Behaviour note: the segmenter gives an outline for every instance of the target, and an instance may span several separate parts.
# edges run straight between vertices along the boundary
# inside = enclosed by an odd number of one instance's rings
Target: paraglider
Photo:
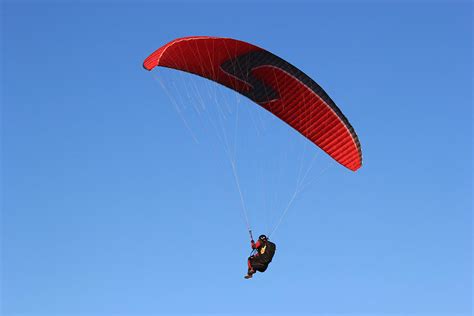
[[[251,255],[248,259],[248,271],[246,276],[245,274],[245,279],[251,279],[256,272],[265,272],[269,265],[272,260],[276,250],[276,246],[274,242],[269,241],[266,235],[260,235],[256,243],[252,238],[251,241],[251,247],[253,251]]]
[[[344,167],[356,172],[362,165],[362,155],[361,146],[355,130],[335,103],[316,82],[292,64],[266,50],[243,41],[228,38],[205,36],[190,36],[176,39],[159,48],[145,59],[143,67],[150,71],[159,66],[178,70],[200,76],[230,88],[253,101],[290,126]],[[265,235],[261,235],[256,243],[251,236],[251,246],[254,251],[248,259],[248,271],[245,278],[250,279],[257,271],[264,272],[272,260],[277,246]],[[251,232],[242,195],[235,168],[235,162],[231,161],[235,180],[239,190],[242,207],[248,230]],[[299,191],[297,189],[285,209],[277,227]]]

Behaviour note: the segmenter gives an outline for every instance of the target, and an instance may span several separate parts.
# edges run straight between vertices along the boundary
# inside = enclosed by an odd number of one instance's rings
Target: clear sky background
[[[473,6],[469,1],[407,2],[237,2],[177,3],[78,1],[3,1],[1,9],[2,63],[1,74],[2,114],[1,315],[334,315],[472,315],[472,35]],[[249,247],[233,175],[215,137],[197,129],[199,143],[195,143],[155,78],[161,74],[145,72],[140,65],[149,53],[174,38],[191,35],[210,35],[237,38],[261,46],[288,60],[319,82],[347,115],[360,137],[365,165],[355,174],[336,164],[298,197],[274,237],[279,249],[268,271],[249,281],[243,279]],[[291,170],[298,153],[284,149],[298,147],[302,137],[287,130],[286,137],[275,138],[290,159],[280,162],[280,170]],[[256,205],[248,211],[256,234],[264,230],[262,212]],[[250,182],[243,190],[250,197],[256,186]],[[242,119],[240,130],[251,130],[250,121]],[[272,184],[271,171],[264,169],[262,177]],[[287,128],[264,116],[276,130]],[[259,151],[254,160],[265,161],[265,151]],[[280,183],[291,183],[296,178],[284,175]],[[275,194],[289,193],[283,184]],[[250,140],[246,148],[261,148]],[[242,175],[250,180],[251,170]],[[260,194],[253,194],[257,206]]]

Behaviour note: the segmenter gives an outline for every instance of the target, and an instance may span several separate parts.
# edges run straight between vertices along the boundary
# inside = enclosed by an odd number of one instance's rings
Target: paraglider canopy
[[[313,80],[299,69],[277,56],[257,46],[236,39],[204,36],[193,36],[175,39],[154,52],[145,60],[143,65],[145,69],[150,70],[158,66],[172,68],[201,76],[226,86],[246,96],[291,126],[301,134],[323,150],[340,164],[354,171],[360,168],[362,164],[362,158],[361,147],[356,133],[347,119],[326,92]]]

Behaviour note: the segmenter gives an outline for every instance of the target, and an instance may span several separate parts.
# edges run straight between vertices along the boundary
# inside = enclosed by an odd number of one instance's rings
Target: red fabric
[[[256,249],[260,248],[262,244],[260,240],[257,240],[256,244],[252,239],[251,243],[251,247],[252,249]]]
[[[284,121],[323,150],[342,165],[354,171],[361,167],[362,159],[359,141],[355,132],[345,117],[330,98],[321,90],[317,91],[279,67],[263,63],[262,65],[251,69],[252,75],[276,91],[278,95],[277,99],[262,101],[258,104]],[[248,83],[226,72],[222,68],[223,63],[252,52],[267,51],[248,43],[228,38],[195,36],[176,39],[155,51],[144,62],[144,66],[148,71],[157,66],[172,68],[195,74],[212,80],[229,87],[241,93],[250,91],[254,88]]]

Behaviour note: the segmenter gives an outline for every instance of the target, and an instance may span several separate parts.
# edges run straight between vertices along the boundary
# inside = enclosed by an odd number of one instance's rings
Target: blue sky
[[[472,8],[471,2],[297,2],[171,3],[86,1],[82,2],[4,1],[1,8],[2,32],[2,113],[1,314],[6,315],[247,315],[471,315],[472,309]],[[360,136],[365,164],[356,174],[334,164],[298,197],[273,238],[279,249],[268,271],[249,281],[243,279],[249,247],[235,182],[218,138],[199,126],[191,113],[185,114],[200,142],[196,143],[155,78],[166,81],[174,75],[169,72],[145,72],[141,66],[144,57],[173,38],[191,35],[229,36],[259,45],[288,60],[319,82],[345,113]],[[240,119],[239,164],[252,225],[256,232],[265,231],[264,216],[275,217],[273,205],[262,207],[271,192],[275,204],[291,191],[288,184],[293,182],[295,164],[308,147],[302,138],[246,102],[249,115]],[[275,133],[269,144],[250,137],[252,115],[261,115]],[[328,159],[320,156],[316,169],[322,170]],[[265,189],[250,180],[257,172]],[[273,166],[282,172],[277,185]]]

